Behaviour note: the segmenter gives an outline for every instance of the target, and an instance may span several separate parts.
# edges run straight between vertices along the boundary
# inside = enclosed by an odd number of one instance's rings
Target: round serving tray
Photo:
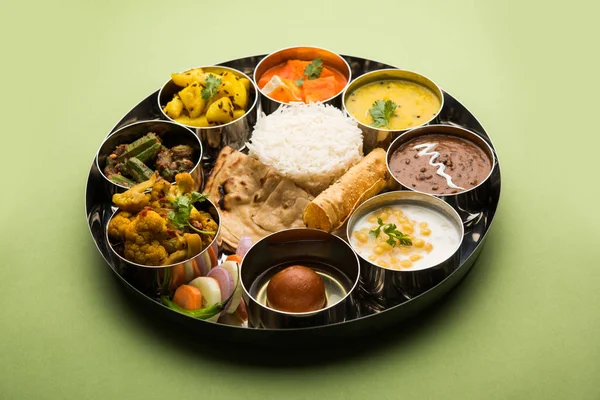
[[[492,224],[500,198],[501,180],[500,165],[497,161],[490,177],[491,187],[484,210],[468,222],[465,226],[465,236],[460,251],[460,265],[451,275],[431,289],[398,305],[376,312],[367,307],[362,307],[358,317],[341,323],[298,329],[260,329],[240,327],[210,322],[192,318],[169,309],[156,299],[146,295],[139,288],[136,274],[120,267],[112,257],[105,238],[105,229],[114,210],[111,199],[111,194],[106,191],[102,176],[93,160],[86,186],[86,214],[90,231],[96,246],[110,268],[127,288],[134,293],[158,316],[167,320],[184,325],[200,334],[229,341],[260,343],[273,345],[288,343],[292,340],[304,343],[320,342],[324,339],[365,335],[414,316],[439,300],[461,281],[473,265],[480,253],[487,234]],[[488,142],[495,152],[494,146],[485,130],[473,114],[451,95],[444,91],[444,106],[438,117],[439,123],[461,126],[477,133]],[[122,127],[138,121],[160,119],[164,119],[157,102],[158,90],[142,101],[127,113],[113,128],[108,135]],[[395,67],[374,61],[352,56],[343,56],[351,66],[353,78],[374,70]],[[218,65],[235,68],[251,76],[256,65],[266,55],[258,55],[225,62]]]

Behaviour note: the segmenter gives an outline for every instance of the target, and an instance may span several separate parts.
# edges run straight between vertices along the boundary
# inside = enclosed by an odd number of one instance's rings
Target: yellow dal
[[[357,89],[346,98],[346,108],[352,116],[362,123],[371,126],[373,119],[368,111],[376,100],[390,100],[398,105],[390,120],[388,130],[401,130],[420,125],[430,120],[439,110],[441,106],[441,101],[433,91],[417,83],[405,80],[386,80],[370,83]]]

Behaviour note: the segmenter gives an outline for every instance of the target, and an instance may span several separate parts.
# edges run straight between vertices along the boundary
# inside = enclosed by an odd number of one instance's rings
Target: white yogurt
[[[444,214],[428,207],[412,204],[401,204],[383,207],[360,218],[355,224],[350,240],[354,248],[360,256],[369,261],[385,268],[404,270],[418,270],[425,269],[438,264],[448,259],[459,247],[461,240],[461,232],[453,220]],[[382,216],[383,224],[395,224],[397,231],[410,235],[412,246],[401,246],[396,239],[393,247],[386,243],[389,237],[382,229],[378,240],[371,231],[376,230],[379,225],[376,220],[376,216]],[[362,234],[367,234],[367,241]],[[397,210],[402,214],[398,215]]]

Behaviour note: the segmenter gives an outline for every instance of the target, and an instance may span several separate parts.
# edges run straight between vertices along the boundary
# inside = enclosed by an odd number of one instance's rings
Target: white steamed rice
[[[298,185],[314,195],[318,194],[329,186],[362,158],[363,154],[362,148],[363,144],[362,133],[354,120],[346,116],[337,108],[319,103],[295,104],[283,106],[268,116],[262,115],[255,126],[251,140],[247,145],[250,151],[249,155],[274,168],[282,175],[292,179]]]

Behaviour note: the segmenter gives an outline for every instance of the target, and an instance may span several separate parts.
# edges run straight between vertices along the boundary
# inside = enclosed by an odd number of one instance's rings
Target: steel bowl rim
[[[339,237],[330,233],[318,229],[308,228],[289,228],[275,232],[274,232],[262,238],[251,246],[246,255],[257,245],[275,235],[290,231],[299,231],[297,230],[319,232],[319,234],[325,234],[343,243],[349,249],[356,259],[357,271],[357,276],[354,280],[352,287],[347,291],[346,295],[337,302],[333,304],[315,311],[303,312],[287,312],[274,309],[261,303],[250,294],[249,290],[247,290],[242,278],[242,271],[244,260],[247,258],[244,256],[240,265],[240,282],[246,296],[263,308],[281,315],[282,316],[302,317],[314,315],[332,309],[348,299],[355,290],[359,283],[360,279],[360,274],[361,268],[360,261],[356,253],[350,244]]]
[[[404,133],[410,130],[428,125],[439,116],[444,106],[444,91],[438,84],[427,76],[415,71],[401,68],[393,67],[395,68],[388,68],[371,71],[356,77],[353,81],[348,83],[342,94],[342,111],[355,121],[360,127],[368,129],[391,133],[395,132]],[[364,124],[354,117],[348,110],[346,106],[346,96],[351,85],[360,80],[370,76],[387,72],[397,72],[399,71],[414,74],[424,78],[433,84],[433,85],[439,92],[440,106],[436,113],[431,118],[416,126],[398,130],[382,128],[383,127],[375,127]],[[398,78],[396,79],[389,79],[392,80],[402,80],[402,78]],[[357,89],[363,86],[365,85],[360,85]]]
[[[360,259],[378,268],[391,271],[397,273],[410,275],[416,273],[433,269],[439,265],[444,263],[454,256],[460,249],[464,240],[465,230],[462,222],[457,224],[456,221],[462,221],[457,211],[447,203],[435,196],[426,193],[397,190],[388,192],[382,193],[369,199],[363,203],[349,216],[348,221],[353,218],[355,218],[355,214],[359,212],[362,208],[367,208],[368,204],[374,202],[382,197],[385,197],[400,193],[416,193],[430,198],[435,203],[447,210],[455,219],[455,224],[458,228],[459,232],[459,240],[455,249],[443,260],[435,264],[425,268],[415,269],[404,269],[398,270],[396,269],[383,267],[364,258],[359,252],[355,250],[354,246],[351,241],[350,223],[347,224],[346,229],[346,235],[350,246]],[[398,198],[389,202],[398,202]],[[422,206],[428,208],[431,210],[432,208],[425,205]],[[414,202],[416,200],[409,200]],[[359,215],[362,217],[365,215]],[[385,207],[386,205],[381,206]]]
[[[218,239],[220,237],[222,221],[222,217],[218,209],[213,202],[206,197],[204,201],[208,201],[212,205],[216,211],[219,218],[219,222],[217,231],[209,244],[205,246],[203,250],[199,253],[187,259],[178,262],[173,264],[165,265],[159,265],[155,266],[139,264],[129,260],[119,254],[114,248],[111,242],[110,238],[108,234],[108,225],[111,221],[121,210],[117,208],[113,213],[109,219],[106,225],[106,229],[105,236],[108,247],[113,254],[123,261],[136,267],[151,269],[161,269],[168,268],[189,262],[207,251]]]
[[[190,172],[202,167],[203,147],[199,137],[195,133],[185,126],[172,121],[160,120],[144,120],[142,121],[138,121],[124,126],[109,134],[102,142],[96,153],[95,159],[95,163],[100,173],[104,180],[113,185],[126,190],[131,188],[114,182],[107,178],[99,164],[99,160],[100,152],[105,143],[115,135],[119,134],[122,131],[133,126],[152,123],[164,123],[179,128],[184,128],[198,142],[200,151],[198,161],[194,165]],[[172,184],[175,182],[168,182]]]
[[[158,106],[162,116],[172,122],[190,129],[215,130],[227,127],[243,119],[255,109],[258,102],[258,88],[255,82],[247,75],[241,71],[230,67],[218,65],[207,65],[203,66],[193,67],[182,72],[186,72],[198,68],[211,68],[226,69],[241,75],[245,78],[249,80],[256,93],[252,104],[241,117],[238,118],[225,124],[205,127],[201,127],[183,124],[174,120],[165,113],[160,102],[161,96],[164,89],[172,80],[172,79],[167,80],[161,87],[159,90],[156,98]]]
[[[258,87],[256,73],[262,63],[270,57],[282,51],[295,49],[306,48],[320,50],[331,53],[339,58],[347,68],[348,74],[348,80],[344,88],[334,95],[328,98],[315,103],[325,103],[330,101],[339,96],[342,96],[352,81],[352,70],[349,64],[341,54],[326,48],[315,46],[291,46],[289,47],[281,48],[265,55],[256,65],[253,72],[253,79],[256,87],[259,93],[275,103],[279,104],[279,108],[283,105],[289,105],[293,103],[304,104],[309,104],[311,103],[295,102],[285,103],[274,99],[264,93],[261,88]]]
[[[441,198],[463,195],[477,189],[486,183],[492,175],[497,163],[497,157],[493,148],[483,137],[471,130],[458,126],[447,124],[430,124],[428,125],[415,127],[403,133],[391,142],[386,151],[386,165],[387,169],[394,181],[409,191],[430,195]],[[446,128],[450,128],[463,131],[476,137],[483,143],[486,145],[487,149],[491,155],[491,167],[489,172],[483,180],[477,185],[469,189],[455,193],[434,194],[421,191],[405,185],[393,174],[389,163],[389,159],[392,154],[390,151],[396,142],[402,139],[405,135],[421,129],[434,129],[439,127]],[[423,136],[437,134],[434,132],[432,133],[424,133]],[[445,133],[436,133],[442,135],[452,135]],[[477,143],[473,143],[475,146],[480,147]],[[486,149],[481,149],[485,152]]]

